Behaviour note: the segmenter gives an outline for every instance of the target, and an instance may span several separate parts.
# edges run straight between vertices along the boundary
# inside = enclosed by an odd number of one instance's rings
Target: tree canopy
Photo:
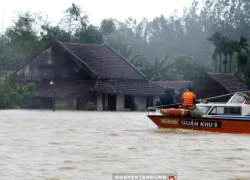
[[[194,0],[189,8],[185,8],[182,16],[178,16],[174,14],[168,17],[161,15],[155,18],[151,21],[144,19],[139,22],[131,17],[123,22],[113,19],[103,19],[100,26],[96,26],[91,23],[81,7],[73,3],[64,11],[64,14],[56,26],[45,21],[41,21],[35,14],[27,13],[20,13],[17,18],[13,20],[13,26],[9,27],[0,38],[1,44],[0,65],[1,69],[15,69],[20,67],[44,49],[52,45],[55,41],[59,41],[83,43],[107,43],[145,73],[147,78],[151,80],[156,79],[166,80],[173,79],[193,79],[198,71],[207,71],[212,70],[216,72],[232,73],[239,72],[244,72],[248,64],[249,53],[248,52],[249,47],[247,41],[250,37],[249,31],[250,23],[250,2],[245,0],[206,0],[201,2]],[[247,72],[243,73],[245,77]]]

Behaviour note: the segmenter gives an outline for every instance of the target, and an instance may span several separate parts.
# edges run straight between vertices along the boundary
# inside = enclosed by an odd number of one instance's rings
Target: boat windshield
[[[206,113],[210,110],[211,106],[203,106],[197,105],[197,107],[200,111],[202,114],[208,114]]]
[[[243,95],[238,94],[234,94],[230,99],[228,102],[229,103],[233,103],[240,104],[244,103],[246,99],[245,98]]]
[[[211,111],[210,113],[209,111],[209,115],[241,115],[241,111],[242,111],[240,106],[231,106],[233,107],[225,106],[227,107],[219,106],[215,106]]]

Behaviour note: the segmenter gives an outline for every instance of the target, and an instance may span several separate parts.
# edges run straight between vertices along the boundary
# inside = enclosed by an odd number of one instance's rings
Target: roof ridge
[[[63,44],[67,44],[65,43],[70,44],[80,45],[89,46],[87,45],[96,46],[103,46],[104,44],[103,43],[99,44],[89,44],[85,43],[73,42],[69,42],[57,41],[63,43]]]

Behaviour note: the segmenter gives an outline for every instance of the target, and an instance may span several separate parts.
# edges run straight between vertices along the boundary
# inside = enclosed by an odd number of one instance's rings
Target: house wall
[[[138,95],[134,96],[134,109],[129,109],[125,108],[125,95],[123,94],[118,94],[116,97],[116,111],[129,111],[133,110],[144,111],[146,108],[146,96],[140,96]],[[105,94],[98,94],[97,97],[97,109],[98,111],[107,110],[108,108],[108,103],[107,105],[108,100],[108,96]],[[154,106],[155,104],[156,98],[154,95],[153,100]]]
[[[58,110],[76,110],[76,98],[57,98],[55,102],[55,109]]]
[[[124,111],[125,110],[124,105],[124,95],[122,94],[118,94],[116,97],[116,111]]]
[[[139,111],[145,111],[146,107],[146,96],[134,96],[134,101],[135,109]]]
[[[123,94],[120,94],[116,95],[116,111],[128,111],[133,110],[144,111],[146,108],[146,96],[134,96],[134,104],[135,108],[133,109],[129,109],[125,108],[125,95]],[[108,99],[108,95],[104,94],[98,94],[97,97],[97,109],[98,111],[107,110],[108,108],[108,103],[107,105]]]
[[[82,93],[82,95],[77,97],[76,102],[76,109],[79,110],[96,110],[97,108],[97,97],[99,97],[95,94],[97,93],[90,93],[84,92],[86,93]]]
[[[55,109],[58,110],[96,110],[97,108],[97,103],[96,105],[97,99],[97,98],[95,95],[87,93],[82,96],[74,97],[60,98],[56,98],[55,105]]]
[[[103,111],[104,109],[103,108],[102,95],[103,94],[97,94],[97,111]]]
[[[81,79],[81,80],[90,79],[90,76],[82,69],[75,62],[70,55],[57,45],[54,45],[54,46],[44,51],[31,62],[28,64],[23,68],[16,73],[17,76],[16,79],[29,80],[41,81],[42,80],[48,80],[63,79],[65,80],[70,79],[70,80],[74,79],[78,80]]]

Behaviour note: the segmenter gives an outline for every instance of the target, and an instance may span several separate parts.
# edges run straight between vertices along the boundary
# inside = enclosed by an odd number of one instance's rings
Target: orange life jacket
[[[182,106],[186,108],[186,107],[190,107],[193,106],[194,100],[196,96],[195,96],[193,92],[189,91],[185,91],[182,96],[181,99],[182,97]]]

